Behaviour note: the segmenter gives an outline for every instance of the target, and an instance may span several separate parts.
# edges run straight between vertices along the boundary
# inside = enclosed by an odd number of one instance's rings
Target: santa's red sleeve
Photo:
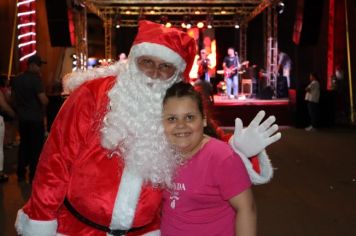
[[[242,153],[237,150],[231,145],[234,150],[240,157],[245,165],[245,166],[250,177],[252,183],[256,185],[261,184],[263,184],[269,182],[273,176],[273,168],[270,160],[265,150],[264,150],[257,155],[252,157],[247,157]],[[228,142],[232,136],[232,134],[230,133],[225,133],[221,128],[217,128],[216,130],[217,134],[223,141]]]
[[[82,140],[83,140],[90,125],[93,121],[93,114],[95,102],[93,96],[87,88],[82,89],[78,89],[72,94],[71,94],[62,107],[51,129],[50,134],[46,142],[42,151],[33,184],[31,197],[22,209],[19,210],[15,225],[17,232],[21,235],[56,235],[58,223],[57,218],[58,210],[62,205],[67,191],[70,173],[72,164],[77,155]]]

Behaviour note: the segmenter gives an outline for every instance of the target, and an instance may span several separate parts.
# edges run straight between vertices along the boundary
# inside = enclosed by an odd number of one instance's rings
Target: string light
[[[30,53],[25,55],[18,60],[23,61],[29,57],[36,54],[37,52],[35,49],[34,51]]]
[[[21,34],[18,36],[18,40],[19,39],[30,36],[36,36],[36,33],[34,32],[29,32],[27,33]]]
[[[30,22],[28,23],[18,24],[17,28],[19,29],[25,27],[30,26],[34,26],[37,24],[34,22]]]
[[[17,3],[17,7],[18,7],[22,5],[29,4],[33,2],[35,2],[35,0],[24,0],[26,1],[19,2]]]
[[[19,44],[18,47],[19,48],[21,48],[32,44],[36,44],[36,41],[34,40],[30,41],[28,41],[24,43]]]
[[[18,17],[29,15],[35,14],[37,12],[35,11],[29,11],[25,12],[22,12],[17,14]]]
[[[24,60],[31,56],[36,54],[36,27],[35,29],[36,23],[36,5],[35,7],[36,1],[34,0],[19,0],[17,4],[17,16],[19,20],[17,25],[18,33],[18,38],[19,42],[18,44],[20,59],[20,69],[23,70],[26,68],[26,63],[25,65]]]

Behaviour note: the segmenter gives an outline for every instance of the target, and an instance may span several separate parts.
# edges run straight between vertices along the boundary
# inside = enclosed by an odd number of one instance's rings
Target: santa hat
[[[182,72],[186,80],[189,76],[189,73],[192,67],[196,53],[196,47],[195,40],[186,33],[175,28],[168,28],[161,24],[143,20],[139,22],[139,27],[137,35],[133,43],[129,56],[131,58],[136,58],[145,55],[157,57],[163,60],[171,63],[175,65],[178,71]]]

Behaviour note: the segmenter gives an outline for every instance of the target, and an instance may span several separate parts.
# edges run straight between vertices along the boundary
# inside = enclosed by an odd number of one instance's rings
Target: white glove
[[[258,154],[264,150],[268,146],[273,143],[277,141],[282,137],[280,132],[276,133],[274,132],[278,131],[278,125],[273,123],[277,120],[274,116],[270,116],[261,124],[260,124],[265,115],[265,111],[261,110],[251,122],[248,127],[244,128],[241,119],[237,118],[235,120],[235,128],[234,135],[230,138],[229,142],[233,149],[243,154],[247,157],[252,157]]]

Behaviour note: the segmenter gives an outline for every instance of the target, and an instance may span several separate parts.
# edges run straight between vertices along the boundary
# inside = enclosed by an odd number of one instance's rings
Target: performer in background
[[[238,70],[239,70],[241,66],[239,60],[239,58],[237,52],[235,52],[234,48],[230,47],[227,52],[228,54],[224,59],[223,63],[224,75],[227,87],[227,94],[228,98],[238,98],[238,83],[239,85],[238,78]],[[231,94],[231,87],[233,87],[233,94]]]
[[[287,81],[287,85],[289,89],[290,87],[290,74],[292,63],[291,58],[285,53],[280,51],[278,55],[278,72],[280,77],[281,75],[285,77]]]
[[[198,66],[198,79],[203,80],[201,81],[206,81],[210,83],[210,77],[209,70],[211,67],[211,63],[206,50],[205,49],[201,49],[203,50],[200,50],[200,56],[197,62]]]

